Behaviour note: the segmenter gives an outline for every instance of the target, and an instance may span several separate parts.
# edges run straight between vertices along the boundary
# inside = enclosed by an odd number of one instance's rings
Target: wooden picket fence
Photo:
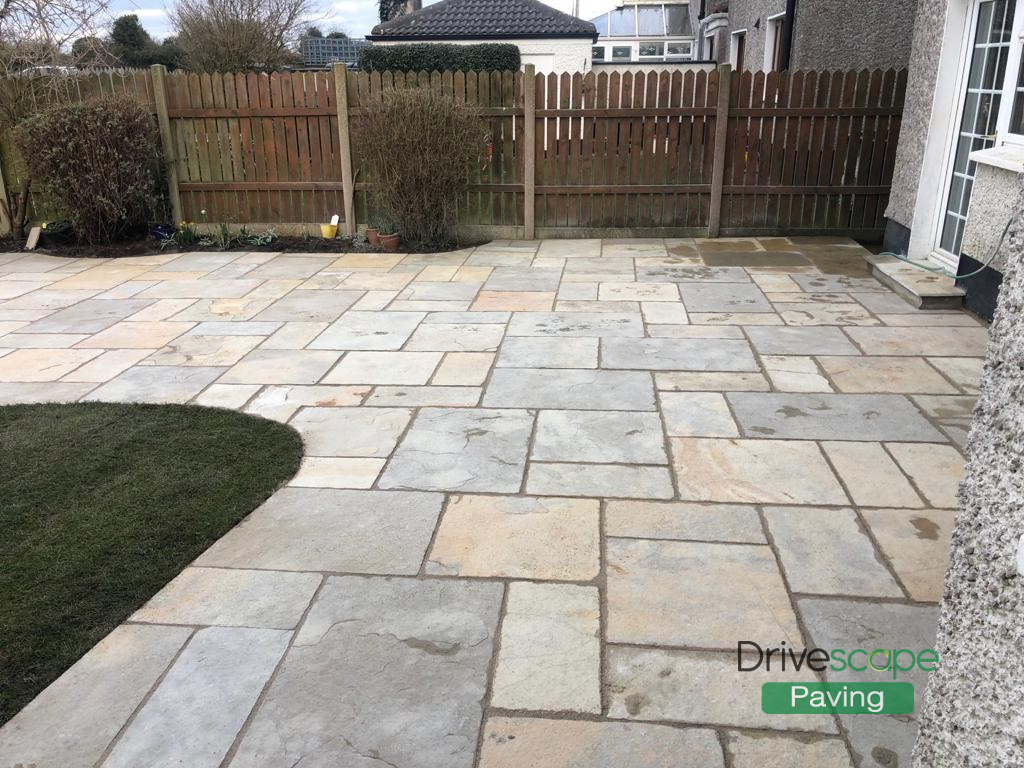
[[[350,232],[367,219],[374,176],[348,126],[353,115],[372,106],[389,90],[422,86],[478,106],[489,137],[460,208],[460,223],[477,235],[494,237],[607,236],[708,236],[798,233],[880,237],[891,184],[906,85],[906,71],[738,73],[725,66],[714,70],[536,75],[529,66],[524,73],[362,73],[336,67],[333,71],[237,75],[166,73],[163,69],[95,75],[81,93],[130,93],[149,105],[157,115],[174,217],[189,221],[245,224],[320,223],[340,212]],[[15,183],[19,165],[7,146],[2,168]]]

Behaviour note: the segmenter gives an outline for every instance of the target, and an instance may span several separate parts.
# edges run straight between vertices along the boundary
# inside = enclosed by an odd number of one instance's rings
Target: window
[[[997,126],[1001,142],[1024,148],[1024,9],[1018,1],[1017,18],[1010,31],[1007,70],[1004,77],[1002,100],[1004,107]]]
[[[665,5],[666,19],[666,32],[667,36],[691,36],[693,33],[690,19],[688,3],[679,5]]]
[[[603,62],[605,59],[605,50],[604,46],[593,46],[592,49],[592,61],[599,62]]]
[[[612,61],[632,61],[632,46],[612,46]]]
[[[689,42],[682,42],[670,43],[672,42],[666,44],[667,56],[670,58],[690,58],[692,53],[692,44]],[[713,38],[708,39],[713,42]]]
[[[715,35],[707,35],[705,38],[705,48],[704,52],[706,60],[712,61],[716,61],[715,56]]]
[[[783,29],[785,14],[778,14],[767,19],[764,69],[768,71],[779,71],[781,67],[781,54],[783,38]]]
[[[624,7],[609,12],[609,36],[630,37],[636,36],[636,7]]]
[[[665,49],[665,44],[658,42],[641,42],[638,47],[640,59],[649,58],[660,58],[664,57]]]
[[[1010,126],[1010,102],[1007,96],[1007,81],[1019,80],[1020,41],[1014,39],[1013,30],[1021,28],[1014,20],[1016,0],[981,0],[970,48],[969,68],[966,74],[961,114],[950,163],[945,210],[940,227],[938,247],[949,254],[959,255],[976,173],[976,163],[969,158],[972,152],[994,147],[998,136],[1005,140]],[[1017,67],[1008,67],[1008,60],[1017,57]],[[1001,133],[996,131],[1005,117]]]
[[[1020,135],[1024,136],[1024,61],[1022,61],[1017,81],[1014,90],[1015,95],[1014,100],[1014,105],[1008,129],[1008,133]]]
[[[665,34],[665,18],[662,6],[650,6],[644,7],[642,6],[638,8],[638,15],[637,34],[645,36],[661,36]]]
[[[745,30],[735,32],[731,34],[731,48],[730,59],[734,70],[742,72],[745,66]]]

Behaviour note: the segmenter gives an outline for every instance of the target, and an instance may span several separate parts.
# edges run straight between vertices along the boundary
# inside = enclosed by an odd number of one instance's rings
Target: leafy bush
[[[368,71],[494,71],[519,71],[521,63],[519,48],[513,44],[490,43],[466,45],[430,43],[387,46],[375,45],[368,46],[361,51],[359,62],[361,69]]]
[[[36,194],[57,213],[71,222],[79,241],[88,244],[106,244],[144,228],[154,208],[155,180],[157,175],[158,153],[152,116],[138,102],[124,98],[107,98],[88,103],[54,106],[23,122],[15,131],[15,139],[28,167]]]
[[[470,169],[481,157],[485,137],[479,111],[471,105],[457,102],[449,95],[420,88],[384,91],[382,100],[359,115],[354,124],[356,137],[366,156],[375,201],[380,213],[389,218],[406,241],[422,245],[445,245],[452,242],[458,203],[470,184]]]

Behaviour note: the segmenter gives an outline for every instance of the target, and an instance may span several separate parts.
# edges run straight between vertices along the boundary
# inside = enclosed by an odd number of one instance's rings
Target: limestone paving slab
[[[440,513],[443,498],[440,494],[287,487],[280,490],[242,522],[214,544],[194,562],[197,566],[364,573],[411,574],[418,572]]]
[[[601,339],[601,367],[612,369],[669,370],[676,371],[758,371],[759,367],[747,342],[739,340],[722,340],[667,338],[647,338],[643,339]]]
[[[130,368],[91,392],[87,399],[115,402],[183,403],[187,402],[229,369],[221,367],[147,366]]]
[[[766,682],[821,682],[806,665],[798,673],[790,666],[783,672],[776,664],[770,671],[738,672],[735,646],[731,652],[653,649],[611,645],[608,649],[607,688],[610,700],[609,715],[612,719],[678,722],[693,724],[722,725],[835,734],[837,730],[831,716],[815,714],[766,715],[761,709],[761,685]],[[844,647],[845,638],[834,645],[821,646],[830,648]]]
[[[656,413],[639,412],[543,410],[539,411],[531,456],[531,460],[556,462],[565,461],[601,463],[667,464],[661,421]]]
[[[519,492],[525,467],[528,440],[533,429],[534,415],[525,410],[513,409],[502,410],[461,408],[457,409],[427,408],[421,410],[393,456],[379,483],[381,488],[514,493]]]
[[[673,464],[681,500],[751,503],[843,505],[849,503],[846,494],[815,443],[806,441],[754,440],[687,438],[671,438],[670,442]],[[800,467],[800,472],[794,472],[793,467]]]
[[[248,354],[228,370],[221,379],[223,383],[299,384],[316,384],[338,360],[339,353],[330,351],[257,349]]]
[[[805,394],[754,393],[729,393],[727,397],[737,420],[744,433],[752,436],[785,439],[857,440],[861,441],[902,440],[922,442],[946,442],[946,438],[926,420],[907,398],[897,395]]]
[[[972,356],[983,357],[986,351],[988,336],[988,329],[977,327],[885,327],[881,328],[848,328],[849,336],[859,344],[866,354],[873,355],[948,356],[957,357]]]
[[[293,629],[298,623],[321,580],[318,574],[194,567],[188,567],[130,617],[129,621],[160,624],[186,624],[255,627],[275,629]]]
[[[712,437],[738,437],[739,432],[724,395],[714,392],[664,392],[659,397],[667,435],[674,437],[687,436]]]
[[[748,337],[759,353],[774,355],[856,355],[860,353],[843,331],[836,327],[826,327],[809,326],[780,328],[762,327],[751,327],[746,329]],[[883,329],[862,329],[866,330],[885,330]]]
[[[855,513],[849,509],[827,509],[808,507],[769,507],[763,510],[791,588],[796,592],[812,594],[839,594],[884,597],[903,597],[902,591],[880,560],[871,541],[863,530]]]
[[[652,381],[649,374],[635,371],[560,369],[496,368],[486,388],[483,402],[484,406],[499,408],[518,408],[652,411],[656,408]]]
[[[874,509],[861,512],[870,530],[912,599],[925,602],[939,602],[942,598],[944,577],[948,561],[955,514],[952,510],[938,510]]]
[[[27,326],[25,332],[44,333],[97,333],[155,303],[153,299],[129,299],[111,300],[87,299],[60,310]],[[65,303],[58,298],[69,292],[53,291],[56,297],[48,303]],[[3,305],[6,309],[12,302],[7,302]],[[22,303],[27,306],[27,302]]]
[[[798,598],[797,605],[815,646],[828,649],[841,648],[870,650],[876,648],[921,650],[935,647],[937,608],[927,606],[816,598]],[[917,736],[917,715],[858,715],[840,714],[839,718],[849,738],[853,752],[861,755],[861,768],[889,768],[894,765],[910,765],[913,746]],[[891,682],[893,678],[890,669],[879,672],[869,669],[862,672],[831,670],[831,664],[824,674],[827,682]],[[916,694],[915,713],[920,711],[922,693],[927,687],[927,672],[916,668],[899,674],[899,681],[913,683]]]
[[[0,766],[38,766],[42,768],[92,768],[153,685],[165,671],[192,634],[191,627],[120,625],[104,638],[13,718],[0,729]]]
[[[386,463],[384,459],[340,457],[319,457],[309,456],[304,458],[298,472],[288,484],[292,486],[308,488],[370,489]]]
[[[598,367],[599,339],[582,337],[564,338],[532,337],[506,337],[502,343],[495,365],[499,367],[526,368],[572,368],[581,369]]]
[[[605,513],[605,531],[609,537],[627,538],[733,542],[740,543],[763,544],[766,540],[756,508],[752,506],[623,500],[612,500],[607,503]]]
[[[917,508],[925,505],[905,475],[880,443],[866,442],[836,442],[828,441],[822,443],[822,447],[839,476],[844,483],[854,503],[864,507],[889,507]]]
[[[511,496],[455,495],[450,497],[426,563],[428,574],[587,581],[596,577],[599,566],[599,508],[596,500],[556,498],[535,498]]]
[[[480,387],[448,386],[377,386],[366,400],[365,405],[372,406],[437,407],[476,407],[479,403],[482,391]]]
[[[601,699],[599,674],[601,664],[599,595],[596,587],[515,582],[509,585],[492,690],[491,706],[514,710],[567,711],[601,714]]]
[[[856,393],[892,393],[921,394],[925,393],[952,394],[957,392],[956,388],[921,357],[865,356],[848,357],[838,356],[821,356],[818,360],[825,372],[841,392]]]
[[[306,407],[299,411],[289,423],[299,431],[303,438],[305,456],[366,457],[385,458],[390,455],[412,417],[412,410],[403,408],[355,407]]]
[[[695,768],[724,768],[721,748],[713,730],[691,728],[681,729],[668,726],[636,723],[516,717],[489,717],[484,726],[480,768],[608,768],[678,768],[681,755]]]
[[[854,768],[854,764],[844,742],[837,738],[790,737],[757,733],[745,733],[731,732],[726,735],[725,746],[735,768],[793,768],[797,766],[813,766],[817,768]]]
[[[472,768],[474,760],[503,588],[499,583],[346,576],[328,578],[229,765],[235,768],[266,768],[301,764],[351,766],[395,765],[428,768]]]
[[[103,765],[118,768],[135,768],[140,765],[164,768],[187,765],[196,768],[215,768],[221,764],[260,693],[286,649],[292,632],[271,629],[210,627],[198,631],[121,737]]]
[[[429,381],[442,357],[441,352],[348,352],[323,380],[325,384],[425,384]]]
[[[686,309],[691,313],[706,312],[772,312],[772,306],[758,287],[749,283],[680,283],[680,292]]]
[[[637,314],[612,312],[603,313],[583,312],[518,312],[513,315],[508,327],[507,336],[566,336],[637,338],[643,337],[644,333],[641,317]]]
[[[423,324],[414,332],[404,348],[413,351],[494,352],[501,342],[505,330],[503,326],[496,324],[459,323],[461,324]]]
[[[929,504],[939,508],[957,508],[957,497],[958,487],[964,473],[964,458],[953,446],[907,443],[889,443],[886,447]]]
[[[667,468],[660,466],[646,466],[626,464],[588,464],[531,462],[526,485],[526,493],[541,495],[569,495],[612,498],[666,499],[674,497],[670,474]]]
[[[774,556],[767,546],[608,538],[607,545],[607,636],[609,642],[706,648],[735,649],[737,640],[745,638],[771,638],[770,643],[784,641],[795,647],[801,647],[801,633]]]
[[[424,317],[426,313],[418,312],[366,312],[348,311],[307,345],[309,349],[368,350],[395,350],[400,349]]]
[[[71,349],[16,349],[0,357],[0,382],[38,382],[55,381],[62,378],[101,354],[99,350]]]

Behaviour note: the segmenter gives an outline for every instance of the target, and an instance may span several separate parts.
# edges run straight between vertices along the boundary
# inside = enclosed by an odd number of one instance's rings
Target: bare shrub
[[[294,63],[297,56],[291,47],[316,9],[314,0],[178,0],[170,15],[177,37],[176,42],[182,53],[185,65],[194,71],[217,72],[230,72],[278,69],[287,64]]]
[[[485,139],[480,113],[474,106],[456,102],[451,96],[420,88],[384,91],[382,101],[374,104],[355,119],[354,132],[367,161],[377,211],[393,220],[403,238],[414,244],[436,246],[452,243],[458,203],[469,187],[471,167],[481,158]]]
[[[80,241],[87,244],[107,244],[145,226],[153,209],[158,154],[152,117],[138,102],[125,98],[106,98],[87,103],[57,105],[23,121],[14,132],[15,140],[25,159],[34,182],[35,194],[55,211],[71,222]]]

